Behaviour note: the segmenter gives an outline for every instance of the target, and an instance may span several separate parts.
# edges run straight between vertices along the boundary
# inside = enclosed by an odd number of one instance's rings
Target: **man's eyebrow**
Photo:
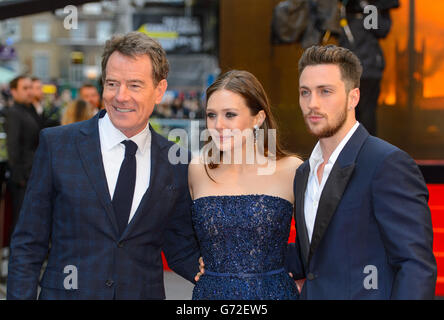
[[[319,85],[315,87],[315,89],[330,88],[336,88],[336,86],[332,84],[321,84],[323,85]],[[306,89],[310,90],[311,89],[307,86],[302,85],[301,87],[300,85],[300,89]]]
[[[129,79],[131,80],[127,80],[126,82],[131,83],[138,83],[142,84],[146,83],[142,80],[136,79]],[[121,82],[117,80],[112,78],[108,78],[104,80],[106,81],[104,82]]]
[[[146,83],[142,80],[136,79],[129,79],[131,80],[127,80],[127,82],[131,82],[134,83],[135,82],[143,84]]]

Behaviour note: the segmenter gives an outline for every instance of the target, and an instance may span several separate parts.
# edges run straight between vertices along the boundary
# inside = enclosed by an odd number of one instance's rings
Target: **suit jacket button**
[[[124,246],[123,242],[120,242],[117,244],[119,248],[123,248]]]
[[[108,280],[105,282],[106,286],[111,287],[114,283],[114,281],[112,280]]]
[[[315,279],[315,275],[312,273],[308,273],[307,275],[307,279],[310,280],[314,280]]]

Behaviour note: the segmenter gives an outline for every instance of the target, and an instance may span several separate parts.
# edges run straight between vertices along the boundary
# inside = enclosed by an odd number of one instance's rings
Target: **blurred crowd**
[[[162,102],[155,108],[153,113],[153,117],[161,118],[190,119],[202,119],[204,116],[204,112],[201,101],[202,101],[201,96],[202,94],[196,91],[191,91],[187,92],[181,91],[167,91],[164,96]]]
[[[84,84],[78,91],[78,98],[73,101],[71,90],[65,89],[58,93],[58,88],[52,84],[44,84],[40,79],[35,77],[19,76],[11,81],[8,86],[4,84],[0,86],[1,93],[0,100],[0,115],[6,118],[8,111],[18,104],[30,107],[26,109],[34,116],[37,115],[36,120],[38,120],[41,129],[88,119],[94,115],[101,107],[101,102],[98,90],[93,84]],[[83,114],[84,111],[73,112],[73,109],[85,109],[85,114],[91,115],[88,117],[78,117],[77,114]],[[81,107],[85,103],[87,107]]]
[[[11,80],[8,86],[1,86],[0,117],[2,126],[0,130],[1,135],[0,144],[0,164],[1,168],[0,177],[0,185],[7,184],[6,192],[10,194],[11,210],[11,218],[9,222],[10,230],[4,230],[10,236],[17,222],[20,209],[25,194],[27,183],[31,173],[33,158],[39,142],[39,134],[41,129],[89,119],[101,108],[100,96],[96,87],[90,84],[86,84],[81,87],[78,94],[78,99],[72,100],[70,90],[64,90],[59,96],[55,85],[44,85],[39,78],[22,75]]]

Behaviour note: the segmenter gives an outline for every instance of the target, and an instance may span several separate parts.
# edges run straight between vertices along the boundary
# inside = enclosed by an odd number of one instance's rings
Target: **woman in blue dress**
[[[298,291],[294,281],[284,269],[286,252],[294,204],[293,183],[296,170],[302,161],[297,157],[284,152],[279,144],[275,123],[265,91],[259,81],[250,72],[233,70],[222,75],[206,91],[206,122],[210,137],[201,155],[193,160],[189,167],[189,180],[190,192],[193,200],[192,211],[193,224],[200,244],[205,270],[193,290],[193,299],[209,299],[213,300],[244,299],[264,300],[285,299],[298,299]]]

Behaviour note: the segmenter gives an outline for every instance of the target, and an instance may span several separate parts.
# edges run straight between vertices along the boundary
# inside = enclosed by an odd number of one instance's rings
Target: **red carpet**
[[[433,248],[438,266],[438,279],[436,289],[436,295],[440,296],[444,296],[444,184],[429,184],[428,187],[430,195],[429,204],[431,210],[434,235],[434,244]],[[291,231],[289,240],[293,241],[295,234],[294,220],[292,222]],[[162,256],[164,264],[164,269],[169,270],[165,259],[162,252]]]
[[[433,248],[435,256],[437,261],[438,267],[438,277],[436,289],[436,295],[440,296],[444,296],[444,184],[429,184],[428,187],[430,195],[429,201],[429,205],[431,210],[432,216],[432,220],[434,235],[434,244]]]

